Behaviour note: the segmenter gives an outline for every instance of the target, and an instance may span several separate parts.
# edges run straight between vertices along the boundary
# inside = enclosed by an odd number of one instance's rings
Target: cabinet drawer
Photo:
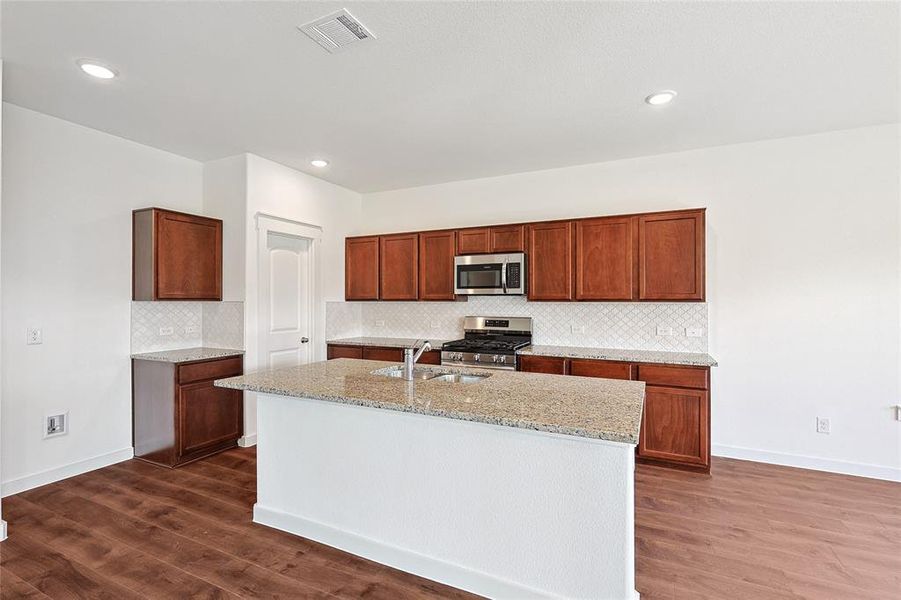
[[[178,383],[182,384],[197,381],[213,379],[217,379],[241,375],[243,370],[243,357],[229,357],[231,358],[220,359],[202,362],[180,365],[178,369]]]
[[[566,373],[566,360],[562,358],[524,355],[520,357],[520,365],[519,370],[525,372],[530,372],[565,375]]]
[[[358,359],[362,359],[362,347],[357,346],[330,345],[327,346],[327,359],[347,358]]]
[[[614,379],[628,380],[632,379],[632,374],[633,366],[629,363],[584,359],[572,359],[570,362],[570,375]]]
[[[648,384],[701,389],[709,389],[709,369],[705,367],[686,367],[642,364],[638,366],[638,380],[644,381]]]
[[[399,362],[403,361],[403,350],[399,348],[371,347],[364,347],[362,350],[362,358],[366,360],[374,360],[395,362]]]

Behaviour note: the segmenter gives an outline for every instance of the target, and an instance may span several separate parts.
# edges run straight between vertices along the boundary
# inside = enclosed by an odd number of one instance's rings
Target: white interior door
[[[261,327],[260,368],[276,368],[306,364],[311,361],[312,293],[311,239],[270,231],[265,231],[266,243],[262,262]]]

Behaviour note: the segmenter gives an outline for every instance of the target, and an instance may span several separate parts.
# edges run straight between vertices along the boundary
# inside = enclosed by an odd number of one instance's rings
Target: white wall
[[[3,119],[2,320],[2,470],[4,495],[131,456],[130,314],[131,286],[131,210],[154,205],[197,213],[201,210],[202,166],[197,162],[9,104],[3,104]],[[56,410],[70,412],[71,432],[58,438],[42,439],[43,416]],[[43,346],[25,346],[25,330],[31,326],[43,328]]]
[[[361,233],[397,231],[708,206],[708,292],[711,352],[721,365],[713,371],[712,430],[714,453],[901,479],[901,423],[893,419],[892,405],[899,400],[899,129],[895,124],[852,130],[393,191],[364,195]],[[816,416],[831,418],[832,434],[815,433]]]
[[[247,166],[245,281],[246,290],[245,311],[245,368],[249,370],[257,367],[257,308],[258,287],[256,214],[262,213],[319,227],[322,231],[320,250],[320,279],[322,286],[322,300],[314,310],[315,331],[322,332],[318,339],[314,339],[313,360],[323,360],[325,356],[325,302],[344,299],[344,237],[357,233],[361,211],[361,194],[254,155],[247,154]],[[245,393],[245,436],[252,440],[256,433],[256,394]]]
[[[247,155],[243,154],[203,163],[203,215],[223,219],[223,301],[243,301],[245,294],[245,227],[247,184]]]

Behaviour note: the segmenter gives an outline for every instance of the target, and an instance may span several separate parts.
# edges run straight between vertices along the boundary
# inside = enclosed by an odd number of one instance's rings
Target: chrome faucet
[[[418,339],[413,345],[413,347],[404,349],[403,379],[407,381],[412,381],[414,366],[424,352],[431,350],[431,346],[429,341],[425,340],[417,351],[415,346],[419,343]]]

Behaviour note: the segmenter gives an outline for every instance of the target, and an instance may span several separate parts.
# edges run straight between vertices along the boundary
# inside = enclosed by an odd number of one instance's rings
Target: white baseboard
[[[555,597],[546,592],[538,590],[462,566],[404,549],[304,518],[264,507],[256,503],[253,512],[254,522],[307,538],[406,572],[490,598],[509,599],[550,598]]]
[[[251,447],[257,445],[257,434],[249,434],[251,435],[246,435],[238,439],[238,445],[241,447]]]
[[[836,473],[897,482],[901,482],[901,468],[850,462],[809,456],[758,450],[754,449],[713,444],[710,452],[715,456],[745,460]]]
[[[102,455],[69,464],[4,482],[0,488],[0,495],[4,497],[28,490],[104,467],[133,458],[135,449],[129,447]]]

